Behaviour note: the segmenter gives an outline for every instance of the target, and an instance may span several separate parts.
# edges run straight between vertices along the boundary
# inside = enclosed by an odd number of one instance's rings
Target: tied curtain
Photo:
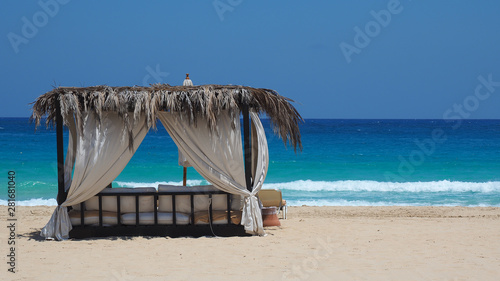
[[[253,188],[251,192],[247,190],[245,178],[243,153],[240,124],[240,118],[231,118],[227,111],[223,111],[217,117],[216,131],[211,131],[206,118],[198,117],[196,126],[192,126],[182,115],[168,112],[160,112],[158,117],[189,164],[193,166],[197,172],[217,188],[232,194],[243,196],[244,200],[241,223],[244,227],[246,232],[253,234],[264,235],[261,211],[258,199],[256,195],[262,187],[267,172],[269,159],[267,142],[264,130],[257,113],[250,112],[252,123],[252,168]]]
[[[67,210],[68,206],[76,205],[89,199],[101,191],[119,175],[131,158],[149,130],[144,117],[140,118],[133,126],[132,135],[134,148],[130,149],[126,129],[126,125],[121,116],[114,112],[104,112],[99,120],[95,113],[83,113],[80,123],[74,118],[73,114],[67,114],[64,119],[69,130],[68,148],[64,167],[65,183],[65,188],[68,192],[67,198],[54,212],[50,220],[42,230],[40,235],[48,239],[64,240],[68,238],[72,227]],[[83,131],[76,128],[83,127]]]

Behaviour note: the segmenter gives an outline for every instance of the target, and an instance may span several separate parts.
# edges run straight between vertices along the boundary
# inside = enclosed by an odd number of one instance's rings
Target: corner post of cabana
[[[251,168],[252,154],[250,132],[249,104],[244,104],[242,108],[243,122],[243,129],[244,137],[243,135],[244,143],[244,158],[245,174],[246,186],[248,191],[252,192],[253,188],[252,189]]]
[[[65,190],[64,181],[65,183],[64,174],[64,162],[63,139],[63,118],[61,112],[60,100],[58,98],[55,103],[56,115],[56,127],[57,149],[57,160],[58,182],[58,189],[57,202],[59,206],[65,201],[67,197],[67,193]]]

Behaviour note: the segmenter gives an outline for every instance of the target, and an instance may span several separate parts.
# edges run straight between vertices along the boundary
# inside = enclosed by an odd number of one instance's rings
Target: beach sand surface
[[[263,237],[197,238],[141,237],[112,237],[61,241],[45,241],[39,235],[40,230],[50,218],[55,206],[16,207],[16,273],[8,272],[9,236],[7,206],[1,206],[0,254],[2,258],[0,280],[343,280],[500,280],[500,208],[480,207],[289,207],[288,219],[280,221],[283,226],[266,228],[267,236]]]

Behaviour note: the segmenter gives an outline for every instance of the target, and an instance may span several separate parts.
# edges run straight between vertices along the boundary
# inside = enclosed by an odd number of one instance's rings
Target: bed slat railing
[[[84,223],[85,217],[85,204],[86,203],[82,202],[80,204],[80,217],[81,225],[83,226],[86,224]]]
[[[176,221],[176,196],[174,193],[172,196],[172,208],[173,224],[175,226],[177,226]]]
[[[226,199],[227,209],[227,225],[230,225],[231,223],[231,198],[230,194],[227,194],[226,197],[227,201]]]
[[[190,224],[194,224],[195,223],[194,206],[194,194],[191,194],[190,197],[190,205],[191,209],[190,216]]]
[[[213,220],[212,205],[212,194],[207,195],[209,196],[209,222],[211,226],[213,224]]]
[[[135,203],[136,219],[136,226],[140,225],[139,224],[139,195],[135,195]]]
[[[120,203],[121,205],[120,195],[118,195],[117,197],[116,195],[117,205],[117,222],[119,226],[121,223],[121,207]]]
[[[99,212],[99,226],[101,227],[103,226],[102,209],[102,194],[98,194],[98,198]]]
[[[159,198],[157,194],[153,195],[154,199],[154,225],[158,225],[158,206],[157,206]]]

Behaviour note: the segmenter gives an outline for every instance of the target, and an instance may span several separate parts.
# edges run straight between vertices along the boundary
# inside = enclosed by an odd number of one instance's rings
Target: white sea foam
[[[406,203],[384,202],[372,202],[360,200],[355,200],[351,201],[339,199],[333,200],[321,199],[319,200],[287,200],[287,205],[290,206],[434,206],[453,207],[457,206],[472,207],[500,207],[500,204],[493,205],[483,204],[478,204],[468,205],[460,203],[445,204],[415,203]]]
[[[320,191],[367,191],[390,192],[481,192],[485,193],[492,192],[500,192],[500,181],[480,182],[463,182],[443,180],[442,181],[420,182],[393,182],[361,181],[350,180],[342,181],[323,181],[300,180],[296,181],[279,183],[265,183],[263,189],[277,189],[309,192]],[[173,185],[182,185],[182,182],[176,182],[172,181],[164,182],[122,182],[118,181],[113,183],[121,187],[156,187],[160,184]],[[203,180],[187,180],[187,186],[210,184]]]
[[[412,204],[410,203],[406,204],[402,203],[382,202],[372,202],[359,200],[347,201],[349,200],[337,199],[330,200],[324,199],[318,200],[287,200],[287,205],[292,206],[422,206],[425,204],[416,204],[418,203]]]
[[[134,188],[141,187],[153,187],[157,188],[159,184],[166,185],[173,185],[182,186],[183,182],[182,181],[178,182],[171,181],[165,182],[166,181],[158,182],[125,182],[117,181],[113,183],[121,187],[130,187]],[[187,180],[186,184],[188,185],[186,186],[192,186],[199,185],[208,184],[206,181],[202,180]]]
[[[351,201],[339,199],[327,200],[329,199],[309,200],[293,200],[287,199],[287,205],[290,206],[356,206],[465,206],[462,204],[457,203],[455,204],[433,204],[425,203],[427,204],[417,203],[405,203],[383,202],[372,202],[359,200],[355,200]],[[57,206],[57,202],[56,199],[32,199],[26,200],[16,201],[16,206]],[[464,205],[467,207],[500,207],[500,204],[495,205],[481,204],[477,204],[475,205]],[[5,200],[0,200],[0,206],[6,206],[8,202]]]
[[[15,202],[16,206],[57,206],[57,203],[56,199],[49,199],[35,198],[37,199],[21,200]],[[0,205],[4,205],[2,206],[8,205],[8,201],[6,200],[1,200],[0,198]]]
[[[282,189],[298,191],[365,191],[392,192],[486,192],[500,192],[500,181],[484,182],[460,182],[444,180],[443,181],[421,182],[404,182],[400,183],[396,182],[359,181],[348,180],[346,181],[322,181],[300,180],[286,183],[274,183],[264,184],[263,188],[274,189]]]
[[[467,206],[471,207],[484,206],[500,207],[497,200],[486,202],[480,199],[473,202],[459,198],[449,198],[452,194],[472,192],[477,193],[493,193],[493,197],[500,192],[500,181],[484,182],[456,182],[447,180],[428,182],[406,182],[402,183],[369,181],[323,181],[302,180],[290,182],[264,184],[263,189],[281,189],[290,206],[306,205],[311,206]],[[323,196],[318,192],[348,192],[352,194],[368,192],[400,192],[404,194],[395,197],[389,195],[384,199],[384,193],[374,196],[365,194],[362,200],[348,200],[334,196]],[[129,187],[156,187],[160,184],[173,185],[182,185],[183,182],[165,181],[163,182],[114,182],[114,186]],[[33,198],[33,199],[16,201],[16,206],[37,206],[41,205],[56,206],[58,202],[54,199]],[[405,200],[404,193],[417,193],[420,192],[432,193],[440,196],[425,202],[411,202],[415,198]],[[204,180],[187,180],[188,186],[209,184]],[[0,205],[8,205],[8,200],[0,200]],[[372,197],[373,201],[364,199]],[[484,196],[492,198],[489,194]],[[307,198],[312,196],[317,198]],[[439,192],[444,194],[435,194]],[[314,192],[313,196],[310,192]]]

